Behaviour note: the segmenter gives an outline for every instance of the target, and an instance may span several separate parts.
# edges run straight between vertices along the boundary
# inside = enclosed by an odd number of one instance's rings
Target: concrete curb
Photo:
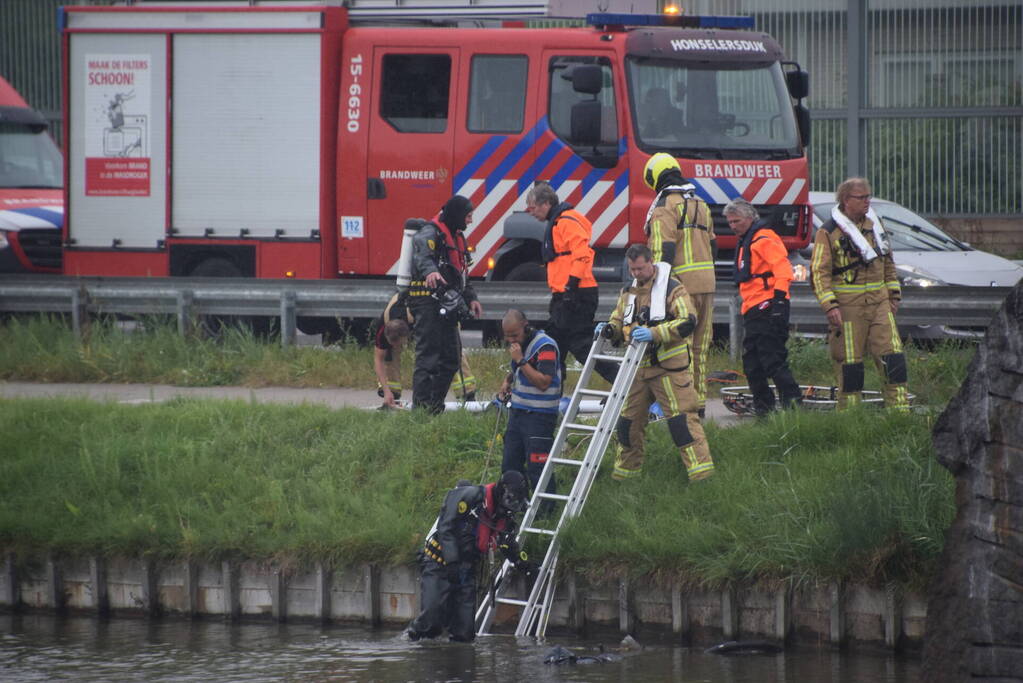
[[[37,611],[77,611],[104,616],[170,615],[246,619],[356,621],[397,625],[408,622],[418,613],[419,583],[415,567],[382,567],[368,563],[334,568],[320,564],[299,568],[258,561],[224,562],[164,561],[117,557],[68,558],[53,556],[18,560],[8,552],[0,580],[0,607]],[[778,643],[824,646],[920,647],[926,620],[926,599],[891,586],[880,589],[859,585],[831,584],[770,589],[754,586],[737,586],[721,591],[688,589],[680,585],[664,587],[620,576],[593,581],[570,571],[561,576],[550,620],[551,632],[612,629],[631,634],[669,633],[687,643],[710,643],[724,640],[769,639]],[[517,615],[509,610],[497,612],[496,631],[511,632]]]

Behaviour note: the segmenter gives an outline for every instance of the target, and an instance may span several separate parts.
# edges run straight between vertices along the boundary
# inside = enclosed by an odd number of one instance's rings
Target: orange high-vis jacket
[[[750,246],[750,272],[752,276],[749,280],[738,284],[742,302],[741,312],[744,314],[753,307],[773,298],[776,290],[785,292],[787,299],[793,274],[787,250],[778,235],[772,230],[754,225],[749,230],[755,230]],[[736,253],[736,274],[740,269],[744,250],[737,246]]]
[[[584,215],[573,209],[568,209],[561,212],[557,218],[552,230],[552,238],[555,258],[546,264],[548,285],[552,292],[564,292],[570,276],[580,278],[579,287],[596,287],[597,283],[592,273],[594,251],[589,245],[592,232],[592,224]]]

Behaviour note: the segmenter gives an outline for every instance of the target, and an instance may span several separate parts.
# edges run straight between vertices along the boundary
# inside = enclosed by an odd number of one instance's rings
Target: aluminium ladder
[[[513,605],[522,609],[515,634],[543,638],[554,596],[555,577],[560,547],[560,534],[566,522],[581,513],[614,430],[621,410],[647,347],[647,343],[629,343],[624,355],[610,354],[606,349],[611,343],[599,335],[594,341],[552,446],[540,478],[518,531],[517,539],[521,546],[527,535],[550,539],[528,599],[513,597],[514,587],[509,575],[514,571],[512,563],[505,560],[476,613],[477,634],[488,633],[499,604]],[[598,360],[620,365],[610,392],[589,388]],[[584,396],[605,398],[606,402],[595,426],[576,422],[580,403]],[[583,434],[591,437],[583,459],[561,457],[569,436]],[[565,503],[553,529],[541,527],[538,512],[542,504],[548,507],[559,502]],[[568,495],[545,493],[556,467],[569,473],[558,478],[558,488],[571,486]]]

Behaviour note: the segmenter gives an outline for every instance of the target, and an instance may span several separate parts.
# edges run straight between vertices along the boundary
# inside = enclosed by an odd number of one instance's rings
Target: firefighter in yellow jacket
[[[894,315],[901,300],[901,291],[889,242],[880,220],[870,207],[870,186],[865,178],[849,178],[839,185],[831,218],[816,232],[811,263],[813,289],[829,323],[829,349],[835,364],[839,390],[839,409],[859,402],[864,385],[864,357],[868,352],[875,360],[884,382],[884,399],[886,407],[908,410],[907,367]]]
[[[627,340],[648,343],[648,348],[635,377],[617,425],[619,448],[612,477],[621,481],[640,474],[644,458],[643,449],[650,405],[656,400],[662,407],[672,439],[679,448],[690,480],[701,480],[713,474],[714,466],[698,414],[698,400],[690,370],[691,359],[689,341],[697,322],[685,286],[671,276],[667,263],[654,263],[651,251],[645,245],[634,244],[626,252],[630,274],[634,277],[633,285],[623,291],[608,323],[597,325],[597,332],[617,342]]]
[[[647,185],[657,193],[648,213],[645,227],[647,242],[655,262],[663,261],[669,264],[673,276],[683,284],[690,297],[697,322],[691,345],[694,385],[698,396],[700,417],[702,418],[706,400],[706,370],[707,356],[713,333],[713,309],[716,284],[714,265],[716,243],[710,209],[704,201],[695,195],[695,187],[683,178],[679,164],[669,153],[656,153],[649,158],[644,170],[644,179]]]

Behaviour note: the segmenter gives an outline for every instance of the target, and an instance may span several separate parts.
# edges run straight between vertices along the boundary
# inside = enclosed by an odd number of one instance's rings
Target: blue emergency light
[[[754,17],[740,16],[702,16],[678,14],[638,14],[616,13],[591,13],[586,16],[587,24],[595,26],[650,26],[696,28],[743,29],[754,29]]]

